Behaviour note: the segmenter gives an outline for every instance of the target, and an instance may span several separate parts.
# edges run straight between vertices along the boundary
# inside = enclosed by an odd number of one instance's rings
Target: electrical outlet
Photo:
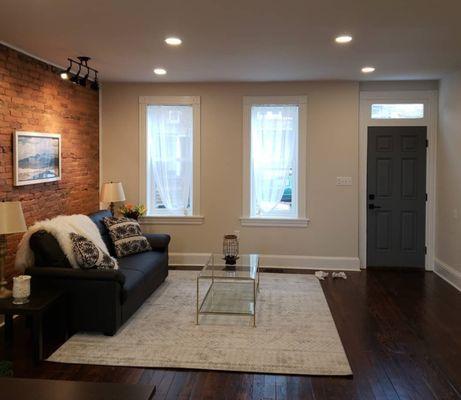
[[[351,186],[352,184],[352,177],[337,177],[336,180],[336,185],[339,186]]]
[[[458,219],[459,217],[459,213],[457,208],[453,209],[453,217],[454,219]]]
[[[234,230],[234,234],[237,238],[238,241],[240,238],[240,231],[238,230]]]

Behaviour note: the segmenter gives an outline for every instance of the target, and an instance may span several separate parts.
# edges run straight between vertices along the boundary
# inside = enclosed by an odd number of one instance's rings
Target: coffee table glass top
[[[259,260],[259,256],[256,254],[252,254],[240,255],[235,265],[226,265],[225,261],[222,254],[212,254],[199,275],[200,278],[238,279],[249,280],[256,280],[258,272]]]

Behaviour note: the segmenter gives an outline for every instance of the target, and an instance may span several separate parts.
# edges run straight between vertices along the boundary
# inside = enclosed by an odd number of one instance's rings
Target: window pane
[[[298,106],[292,105],[263,105],[251,107],[251,216],[296,216],[296,206],[293,194],[296,189],[298,132]]]
[[[409,104],[405,103],[403,104],[373,104],[371,107],[371,115],[372,119],[419,119],[424,118],[424,104],[420,103],[414,104]]]
[[[147,107],[147,133],[148,155],[147,191],[148,207],[150,214],[161,213],[176,215],[187,215],[191,209],[193,170],[192,160],[193,138],[193,111],[192,106],[172,106],[152,105]]]

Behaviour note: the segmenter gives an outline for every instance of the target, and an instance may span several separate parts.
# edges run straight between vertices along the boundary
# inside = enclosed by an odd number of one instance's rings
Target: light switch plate
[[[336,180],[336,185],[339,186],[351,186],[352,184],[352,177],[337,177]]]

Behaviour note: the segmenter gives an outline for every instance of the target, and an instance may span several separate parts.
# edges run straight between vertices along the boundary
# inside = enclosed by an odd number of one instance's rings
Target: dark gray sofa
[[[29,242],[35,256],[35,266],[27,269],[25,273],[32,276],[32,290],[51,288],[58,288],[64,290],[68,295],[68,315],[71,332],[82,331],[92,331],[101,332],[107,335],[114,335],[121,326],[165,280],[168,275],[168,246],[171,236],[162,234],[145,234],[153,250],[118,259],[119,270],[83,270],[73,269],[61,249],[56,239],[50,234],[44,231],[40,231],[33,234]],[[111,215],[109,211],[104,210],[88,215],[98,227],[111,255],[115,257],[114,249],[107,230],[102,219]]]

